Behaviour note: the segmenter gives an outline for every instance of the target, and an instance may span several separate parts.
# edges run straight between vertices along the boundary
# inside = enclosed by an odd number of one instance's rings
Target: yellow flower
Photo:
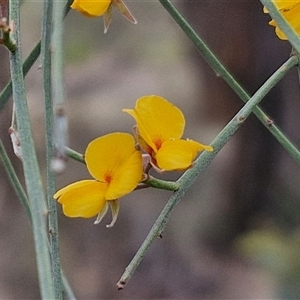
[[[101,16],[107,11],[111,4],[112,0],[74,0],[73,4],[71,6],[72,9],[76,9],[77,10],[83,14],[92,17]]]
[[[190,167],[199,152],[204,150],[209,151],[213,151],[212,147],[204,145],[189,139],[185,140],[181,139],[184,131],[185,123],[185,119],[183,113],[175,106],[163,98],[155,95],[148,96],[144,96],[137,100],[135,109],[125,109],[123,110],[131,115],[135,120],[137,124],[136,138],[142,149],[151,156],[151,165],[161,171],[184,170]]]
[[[137,23],[136,19],[133,16],[123,1],[124,0],[74,0],[71,6],[72,9],[75,9],[86,16],[93,17],[104,16],[104,20],[105,34],[108,29],[111,22],[112,16],[112,6],[116,7],[117,10],[127,19],[131,22],[135,24]]]
[[[274,3],[282,14],[286,20],[295,31],[300,35],[300,1],[298,0],[293,1],[273,0]],[[275,32],[278,37],[283,40],[287,40],[287,38],[285,35],[277,25],[275,21],[271,20],[269,24],[275,27]],[[266,8],[264,6],[264,12],[266,13],[268,12]]]
[[[85,159],[88,169],[94,180],[83,180],[69,185],[55,193],[53,197],[62,205],[64,214],[69,217],[78,217],[89,218],[98,215],[95,224],[100,222],[110,206],[112,211],[113,219],[109,227],[113,226],[117,218],[119,207],[119,203],[118,199],[134,190],[142,178],[142,156],[140,151],[136,150],[134,138],[130,134],[124,133],[113,133],[98,138],[89,143],[85,153]]]

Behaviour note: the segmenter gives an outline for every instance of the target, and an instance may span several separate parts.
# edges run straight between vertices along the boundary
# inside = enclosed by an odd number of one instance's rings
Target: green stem
[[[174,208],[180,201],[186,192],[191,186],[199,175],[206,167],[223,147],[230,138],[247,118],[256,106],[271,89],[275,85],[279,82],[290,69],[295,66],[294,58],[291,58],[279,68],[252,97],[235,116],[224,128],[213,141],[211,145],[215,151],[211,152],[203,152],[195,162],[194,167],[186,171],[177,182],[181,186],[170,198],[141,246],[128,266],[117,284],[118,289],[123,289],[126,284],[133,274],[145,255],[155,238],[161,236],[162,233],[167,223]]]
[[[31,68],[37,59],[40,53],[40,51],[41,43],[39,42],[31,52],[28,57],[25,61],[23,65],[22,71],[24,75],[25,77]],[[10,81],[5,87],[2,91],[0,95],[0,110],[2,110],[5,105],[8,101],[12,93],[12,82]]]
[[[53,7],[53,18],[54,22],[53,25],[52,48],[52,77],[53,93],[54,105],[65,105],[64,80],[64,62],[63,39],[63,35],[64,29],[63,22],[63,9],[64,5],[63,1],[55,1]]]
[[[23,65],[23,75],[26,76],[28,72],[39,57],[41,49],[41,41],[39,41],[33,49],[25,61]],[[10,81],[5,87],[1,93],[0,96],[0,111],[1,111],[9,99],[12,94],[12,82]],[[70,6],[73,1],[74,0],[68,0],[65,6],[64,12],[64,16],[66,16],[70,10]]]
[[[293,29],[280,12],[272,1],[268,0],[261,0],[261,3],[267,8],[268,12],[270,15],[274,20],[278,26],[284,33],[293,47],[298,53],[300,56],[300,40],[299,36],[295,30]]]
[[[84,156],[80,153],[79,153],[68,147],[65,147],[65,152],[67,156],[77,161],[85,164]]]
[[[52,0],[46,0],[44,3],[44,8],[41,52],[41,62],[43,70],[44,93],[45,105],[45,117],[46,139],[46,153],[47,175],[47,199],[49,211],[48,224],[50,233],[49,238],[51,258],[52,275],[55,293],[55,299],[63,299],[62,290],[61,265],[60,266],[59,247],[58,225],[57,212],[57,204],[53,197],[56,189],[55,182],[55,175],[51,167],[51,163],[54,155],[53,136],[53,112],[52,97],[51,74],[51,52],[52,16],[53,4]]]
[[[32,220],[30,207],[27,196],[18,178],[9,158],[3,144],[1,138],[0,141],[0,157],[1,157],[7,174],[16,193],[30,220]]]
[[[51,275],[51,265],[48,245],[46,220],[47,212],[45,196],[43,190],[42,182],[33,140],[30,123],[29,113],[26,100],[22,67],[20,37],[20,0],[11,0],[9,9],[10,15],[10,20],[13,20],[15,25],[14,33],[14,37],[18,46],[16,51],[10,54],[10,60],[12,83],[13,98],[15,102],[16,110],[16,118],[19,132],[22,151],[24,174],[26,186],[31,208],[34,240],[37,265],[41,296],[42,299],[54,299],[55,295]]]
[[[65,298],[69,300],[74,300],[76,299],[72,289],[71,288],[68,281],[67,280],[65,275],[63,271],[64,270],[61,270],[62,276],[62,282],[63,282]]]
[[[54,134],[53,138],[56,149],[56,158],[63,164],[66,156],[65,152],[65,148],[68,144],[68,130],[66,114],[65,109],[65,99],[64,76],[64,46],[63,39],[64,41],[63,11],[64,3],[61,1],[55,1],[53,9],[53,21],[54,19],[53,27],[52,46],[51,44],[52,56],[52,80],[53,94],[54,116]]]
[[[149,175],[148,177],[143,183],[154,188],[167,190],[171,191],[175,191],[179,189],[179,184],[175,182],[162,180],[151,176]]]
[[[19,199],[22,205],[23,206],[28,217],[32,224],[31,210],[30,208],[28,199],[26,194],[18,178],[9,158],[3,144],[1,138],[0,140],[0,156],[2,159],[4,167],[12,184],[13,188],[14,188]],[[62,279],[64,287],[65,294],[67,299],[73,300],[76,298],[75,297],[71,288],[62,270]],[[49,248],[50,250],[50,246],[49,244]]]
[[[193,43],[209,64],[219,76],[223,78],[227,83],[244,102],[246,103],[250,98],[249,94],[245,91],[233,77],[203,41],[172,4],[169,0],[159,0],[162,5],[166,9],[176,22],[181,28],[187,36]],[[253,111],[255,115],[292,157],[300,164],[300,153],[297,149],[282,132],[258,106]],[[294,58],[295,66],[299,63],[297,58]],[[267,1],[263,2],[271,3]],[[270,127],[270,122],[272,124]]]

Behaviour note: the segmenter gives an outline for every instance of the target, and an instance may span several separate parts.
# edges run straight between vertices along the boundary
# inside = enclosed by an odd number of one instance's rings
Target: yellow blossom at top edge
[[[75,9],[87,16],[92,17],[102,16],[108,9],[111,4],[112,0],[74,0],[74,1],[71,6],[72,9]]]
[[[299,19],[300,13],[300,1],[297,1],[299,2],[292,7],[292,8],[286,11],[283,11],[281,12],[286,20],[289,24],[296,32],[299,36],[300,34],[300,17]],[[277,25],[275,21],[273,20],[272,20],[268,23],[271,25],[275,27],[275,31],[277,36],[281,39],[283,40],[287,40],[287,38],[286,36]]]
[[[280,11],[287,11],[291,9],[300,2],[299,0],[281,0],[273,0],[273,2]],[[268,11],[266,7],[264,7],[264,12],[267,13],[268,13]]]
[[[199,151],[207,150],[208,151],[213,151],[210,146],[203,145],[195,141],[189,140],[182,140],[181,138],[183,134],[185,125],[185,120],[181,110],[162,97],[154,95],[146,96],[139,98],[134,109],[125,109],[123,110],[131,115],[137,122],[136,138],[142,149],[150,155],[151,159],[151,164],[162,171],[181,170],[185,170],[191,166]]]

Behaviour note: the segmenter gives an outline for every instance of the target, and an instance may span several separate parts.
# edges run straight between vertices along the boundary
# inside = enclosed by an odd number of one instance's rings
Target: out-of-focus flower
[[[142,156],[140,151],[135,148],[135,140],[130,134],[124,133],[113,133],[98,138],[92,141],[88,146],[85,153],[85,159],[88,169],[94,180],[82,180],[69,185],[56,192],[53,197],[62,205],[64,214],[69,217],[78,217],[89,218],[98,215],[95,224],[99,223],[107,212],[109,207],[111,208],[113,217],[111,224],[107,227],[113,226],[117,218],[119,207],[119,198],[129,193],[134,190],[142,178]]]
[[[300,35],[300,1],[298,0],[293,1],[273,0],[274,3],[278,9],[282,14],[286,20],[295,31]],[[270,20],[269,24],[275,27],[275,32],[278,37],[283,40],[287,40],[287,36],[283,33],[274,20]],[[264,12],[268,14],[268,11],[265,6],[264,8]]]
[[[108,29],[111,22],[112,16],[112,6],[116,7],[117,10],[127,19],[131,22],[135,24],[137,23],[136,19],[133,16],[123,1],[124,0],[75,0],[70,7],[77,10],[86,16],[90,17],[94,17],[103,16],[104,18],[104,22],[105,34]]]
[[[136,139],[143,151],[149,154],[151,158],[151,165],[159,171],[184,170],[190,168],[199,151],[213,151],[213,147],[204,145],[189,139],[185,140],[181,139],[184,131],[185,123],[185,119],[181,110],[163,98],[155,95],[148,96],[145,96],[137,100],[135,109],[123,109],[135,119],[137,124],[136,129]]]

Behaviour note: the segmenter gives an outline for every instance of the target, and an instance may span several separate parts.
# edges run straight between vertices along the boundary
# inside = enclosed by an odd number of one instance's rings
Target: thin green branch
[[[223,147],[230,138],[247,118],[256,106],[271,89],[275,85],[279,82],[290,69],[295,66],[294,58],[290,58],[287,62],[282,65],[251,98],[235,116],[224,128],[213,141],[211,145],[215,151],[211,152],[203,152],[196,161],[194,167],[186,171],[177,182],[181,186],[171,197],[162,211],[146,238],[130,263],[125,270],[121,278],[117,284],[118,289],[123,289],[133,274],[145,255],[155,238],[161,236],[174,208],[180,201],[186,192],[191,186],[199,175],[206,167]]]
[[[37,59],[40,53],[40,51],[41,43],[39,42],[31,52],[28,57],[25,61],[22,68],[22,73],[23,71],[24,76],[26,76],[28,72],[31,68]],[[0,110],[2,110],[5,105],[8,101],[12,93],[12,82],[10,81],[5,87],[2,91],[0,95]]]
[[[76,300],[75,296],[71,287],[70,286],[64,273],[62,269],[61,271],[62,275],[62,280],[64,288],[64,293],[65,299],[72,300]]]
[[[272,1],[268,0],[260,0],[263,5],[267,8],[268,12],[274,20],[278,26],[284,33],[293,47],[298,53],[300,56],[300,40],[299,36],[295,30],[293,29],[280,12]]]
[[[32,218],[33,232],[37,265],[41,296],[42,299],[54,299],[55,295],[51,275],[51,265],[48,245],[46,219],[47,212],[45,196],[43,190],[42,182],[33,140],[30,123],[29,113],[26,100],[21,57],[20,30],[20,0],[11,0],[9,9],[10,15],[10,21],[14,22],[15,26],[13,34],[17,44],[17,50],[10,54],[10,65],[11,69],[13,97],[16,108],[16,119],[19,132],[22,151],[24,174],[26,186],[31,208]]]
[[[57,204],[53,197],[56,189],[55,182],[55,175],[51,167],[51,163],[54,156],[53,133],[53,112],[52,97],[51,74],[51,52],[52,20],[52,16],[53,4],[52,0],[46,0],[44,3],[44,7],[41,51],[41,61],[43,72],[45,115],[46,141],[47,187],[46,191],[47,193],[47,200],[49,212],[48,222],[49,232],[49,242],[51,258],[52,275],[55,293],[55,299],[63,299],[62,288],[61,266],[60,262],[59,251],[58,221],[57,216]]]
[[[65,147],[65,152],[67,156],[75,160],[84,164],[85,164],[84,156],[81,153],[77,152],[74,150],[68,147]]]
[[[40,54],[41,48],[41,41],[39,41],[30,53],[23,65],[23,76],[25,77],[31,68],[38,58]],[[5,105],[8,101],[10,97],[12,94],[12,82],[10,81],[5,87],[0,94],[0,110],[2,110]],[[74,0],[68,0],[65,6],[64,12],[64,16],[66,16],[70,10],[70,6],[73,1]]]
[[[169,0],[159,0],[162,5],[169,13],[191,41],[192,41],[198,50],[203,56],[215,72],[227,82],[227,83],[244,102],[246,103],[250,98],[249,94],[244,90],[223,65],[204,42],[182,16]],[[300,164],[300,153],[297,149],[282,132],[258,106],[253,111],[255,115],[292,157]],[[295,66],[299,63],[296,57],[294,59]],[[269,1],[264,1],[270,3]]]
[[[6,151],[1,139],[0,140],[0,156],[2,159],[4,167],[14,189],[21,203],[24,208],[26,213],[28,216],[30,220],[32,220],[30,207],[27,196],[18,178],[9,158]]]
[[[64,3],[61,1],[55,1],[54,4],[53,18],[55,21],[53,24],[53,33],[51,46],[52,54],[52,81],[54,120],[54,129],[53,136],[54,142],[56,149],[56,154],[55,154],[57,162],[61,162],[60,163],[63,169],[65,165],[65,160],[66,156],[65,152],[65,148],[68,144],[68,124],[66,116],[65,105],[64,71],[64,40],[63,11]]]
[[[149,175],[148,174],[148,178],[144,181],[142,182],[149,186],[154,188],[167,190],[171,191],[175,191],[179,189],[179,183],[175,182],[162,180]]]
[[[12,165],[1,139],[0,140],[0,157],[2,158],[3,164],[7,174],[18,197],[22,205],[23,206],[28,217],[32,224],[32,222],[31,211],[28,199],[26,194],[22,186]],[[74,300],[76,298],[75,297],[71,288],[63,272],[64,271],[61,271],[62,275],[62,278],[66,299]],[[50,250],[50,246],[49,244],[49,248]]]
[[[32,224],[32,222],[31,211],[28,199],[26,194],[22,186],[12,165],[1,139],[0,140],[0,156],[2,159],[4,167],[14,189],[22,205],[23,206],[28,217]],[[66,299],[72,300],[76,299],[71,288],[62,270],[61,270],[64,289]],[[50,243],[49,245],[49,250],[50,248]]]

